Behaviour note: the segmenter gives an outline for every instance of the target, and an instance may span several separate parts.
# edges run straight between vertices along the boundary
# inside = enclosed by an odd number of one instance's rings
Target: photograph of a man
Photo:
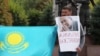
[[[60,18],[60,22],[62,27],[61,28],[61,32],[66,31],[78,31],[78,22],[74,20],[70,17],[66,16],[67,17],[62,17]]]

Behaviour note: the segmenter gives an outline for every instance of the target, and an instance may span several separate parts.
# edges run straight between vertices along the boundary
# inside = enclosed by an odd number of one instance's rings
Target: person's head
[[[66,6],[62,8],[61,12],[61,16],[71,16],[72,14],[72,10],[71,6],[67,7],[69,6]]]
[[[69,25],[68,20],[66,18],[62,17],[61,18],[60,20],[62,25],[66,25],[68,28]]]
[[[71,28],[72,26],[72,18],[68,17],[61,17],[60,20],[62,25],[62,29],[65,31]]]

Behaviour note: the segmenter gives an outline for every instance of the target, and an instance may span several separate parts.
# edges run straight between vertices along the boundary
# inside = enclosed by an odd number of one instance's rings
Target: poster
[[[79,46],[80,42],[80,25],[79,16],[64,16],[62,17],[57,17],[55,18],[56,22],[56,24],[58,27],[57,32],[58,30],[58,37],[59,41],[60,49],[61,52],[72,51],[73,51],[73,52],[77,50],[75,49]]]

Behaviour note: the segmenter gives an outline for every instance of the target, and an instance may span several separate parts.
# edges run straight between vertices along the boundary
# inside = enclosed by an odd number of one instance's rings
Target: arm
[[[76,49],[78,53],[80,53],[84,45],[85,41],[85,34],[83,30],[82,25],[80,25],[80,36],[81,34],[80,40],[80,44],[78,48]]]
[[[84,45],[85,41],[85,33],[84,33],[82,25],[80,25],[80,35],[81,35],[80,39],[80,43],[79,47],[82,49]]]

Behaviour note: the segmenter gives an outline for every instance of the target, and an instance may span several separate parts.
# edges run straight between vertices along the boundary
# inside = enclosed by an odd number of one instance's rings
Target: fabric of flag
[[[56,31],[56,26],[36,26],[28,27],[12,26],[14,27],[8,26],[1,26],[0,29],[0,56],[52,56],[52,54],[55,42],[57,32]]]

